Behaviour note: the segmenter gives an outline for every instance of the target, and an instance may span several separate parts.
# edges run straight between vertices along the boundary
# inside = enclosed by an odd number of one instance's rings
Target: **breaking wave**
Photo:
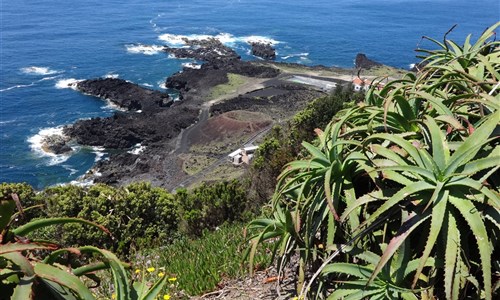
[[[57,81],[55,85],[56,88],[59,89],[63,89],[70,88],[76,90],[77,88],[77,83],[82,81],[84,80],[73,79],[75,78],[70,78],[68,79],[62,79]]]
[[[218,40],[222,43],[226,45],[232,45],[236,43],[251,43],[255,42],[266,43],[273,45],[279,44],[280,42],[269,37],[255,35],[238,37],[228,33],[222,33],[215,35],[194,34],[188,35],[179,35],[166,33],[159,36],[158,39],[166,43],[170,46],[179,46],[186,45],[186,41],[205,40],[213,38]]]
[[[134,44],[130,44],[125,46],[127,50],[128,53],[137,54],[154,55],[158,54],[162,52],[164,48],[163,46],[155,45]]]
[[[45,157],[50,158],[49,162],[46,164],[50,166],[60,164],[66,161],[71,155],[69,154],[56,154],[46,151],[43,146],[44,141],[47,137],[56,135],[57,136],[65,137],[62,126],[57,127],[47,128],[41,129],[38,133],[28,138],[28,142],[33,152],[40,157]]]
[[[62,73],[62,71],[52,70],[50,68],[46,67],[32,66],[27,67],[21,68],[21,72],[32,75],[51,75],[55,74]]]

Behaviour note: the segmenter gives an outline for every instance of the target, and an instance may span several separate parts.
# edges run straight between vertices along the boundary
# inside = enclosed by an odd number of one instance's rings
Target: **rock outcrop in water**
[[[355,68],[358,69],[369,69],[373,67],[379,66],[383,65],[381,63],[371,60],[364,54],[363,53],[359,53],[356,55],[355,62]]]
[[[67,137],[55,134],[56,135],[50,135],[43,138],[41,147],[44,151],[48,153],[52,153],[57,155],[64,154],[68,153],[72,151],[72,149],[67,143],[69,139]]]
[[[252,55],[268,60],[275,60],[276,56],[276,51],[274,47],[269,43],[253,42],[250,43],[250,44],[252,48]]]
[[[141,110],[145,112],[150,111],[154,111],[160,108],[172,106],[173,101],[167,93],[163,93],[159,91],[147,89],[122,79],[110,78],[100,78],[96,79],[85,80],[77,83],[76,88],[83,93],[87,94],[108,100],[119,107],[131,111],[137,111]]]

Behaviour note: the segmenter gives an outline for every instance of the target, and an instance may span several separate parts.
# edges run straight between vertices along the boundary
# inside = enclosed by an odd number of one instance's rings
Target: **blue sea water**
[[[397,67],[406,68],[416,61],[414,50],[423,35],[439,38],[455,23],[459,26],[448,36],[461,42],[469,32],[477,37],[485,28],[500,20],[500,9],[498,0],[374,0],[370,1],[352,0],[318,0],[312,1],[286,0],[171,0],[167,1],[141,0],[118,1],[114,0],[61,1],[49,0],[30,1],[22,0],[0,0],[1,35],[0,70],[0,182],[27,182],[38,188],[74,180],[83,174],[98,160],[107,156],[103,149],[76,146],[71,156],[50,156],[40,150],[40,137],[78,119],[111,115],[115,110],[102,100],[83,95],[64,86],[66,82],[96,77],[115,76],[160,90],[165,78],[181,69],[186,60],[178,60],[158,51],[158,46],[176,43],[181,36],[206,35],[215,36],[238,51],[244,59],[256,59],[249,55],[248,40],[263,39],[274,41],[278,52],[278,60],[313,65],[352,67],[356,52],[364,52],[372,59]],[[431,45],[425,42],[422,47]]]

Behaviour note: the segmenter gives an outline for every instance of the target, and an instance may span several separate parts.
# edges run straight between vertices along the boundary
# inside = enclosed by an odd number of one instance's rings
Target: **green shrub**
[[[95,185],[88,188],[73,186],[64,186],[48,188],[41,193],[47,204],[46,213],[48,217],[60,216],[77,217],[93,220],[109,229],[112,235],[113,240],[99,232],[89,232],[79,225],[67,225],[63,228],[48,233],[67,245],[96,243],[114,249],[119,253],[127,254],[131,247],[151,246],[157,243],[165,243],[174,238],[178,223],[177,209],[173,196],[163,189],[153,187],[149,184],[143,183],[136,183],[122,188],[115,188],[104,185]]]
[[[222,225],[225,222],[232,222],[237,220],[241,220],[246,206],[247,201],[246,192],[238,180],[228,181],[209,184],[204,184],[188,193],[184,188],[176,191],[175,200],[179,206],[179,216],[182,221],[180,227],[181,231],[189,235],[200,235],[204,229],[214,230],[218,226]]]

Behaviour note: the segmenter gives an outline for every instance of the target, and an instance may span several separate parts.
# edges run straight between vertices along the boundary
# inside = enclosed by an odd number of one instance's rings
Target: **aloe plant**
[[[381,139],[390,142],[404,150],[406,157],[383,147],[372,148],[378,157],[373,160],[375,167],[374,172],[382,172],[385,179],[399,183],[401,187],[394,195],[386,199],[380,198],[383,202],[378,209],[373,212],[363,225],[368,225],[380,218],[390,209],[404,201],[415,215],[404,222],[400,231],[394,236],[373,272],[371,279],[373,280],[397,249],[405,240],[408,234],[420,227],[429,226],[427,240],[413,283],[415,285],[424,265],[434,249],[439,238],[446,240],[444,249],[438,249],[434,255],[444,261],[445,277],[445,293],[451,299],[458,299],[458,293],[453,293],[455,284],[462,286],[472,274],[451,271],[459,269],[464,259],[461,248],[465,248],[461,242],[460,235],[470,231],[474,235],[479,252],[485,295],[487,299],[491,299],[492,281],[491,273],[492,245],[493,241],[487,229],[486,219],[496,219],[500,208],[500,197],[498,193],[484,185],[489,176],[498,170],[500,158],[500,147],[490,145],[495,138],[490,138],[500,119],[500,111],[487,117],[484,123],[454,151],[450,151],[451,146],[446,140],[443,132],[432,118],[427,117],[424,124],[427,139],[426,144],[419,147],[396,135],[384,134],[373,135],[364,141],[366,145]],[[345,216],[361,205],[359,202],[346,210]],[[458,226],[457,219],[464,220],[467,225]],[[380,191],[375,191],[371,195],[380,194]]]
[[[297,252],[301,258],[298,274],[300,296],[343,295],[348,299],[357,299],[349,292],[332,292],[336,289],[348,291],[350,286],[372,294],[357,293],[359,297],[383,298],[389,291],[398,297],[414,298],[419,290],[430,298],[434,294],[456,300],[467,294],[477,298],[492,299],[500,284],[494,282],[493,271],[500,263],[493,253],[500,231],[500,215],[499,172],[500,150],[498,134],[500,119],[500,43],[492,38],[499,22],[484,32],[473,45],[469,36],[462,47],[446,39],[443,43],[430,39],[442,49],[423,51],[427,65],[419,72],[389,83],[381,91],[369,90],[364,103],[340,112],[324,131],[316,130],[319,139],[315,145],[304,143],[310,158],[289,163],[280,176],[272,202],[274,216],[252,222],[249,227],[261,230],[253,236],[252,250],[267,240],[278,241],[275,246],[285,258]],[[354,246],[369,254],[381,244],[387,244],[381,254],[362,265],[363,273],[353,271],[359,258],[347,249]],[[413,274],[405,273],[404,280],[392,278],[402,267],[393,264],[401,260],[399,254],[406,243],[412,246],[405,248],[405,261],[411,264]],[[342,273],[356,277],[355,281],[340,281],[334,276]],[[306,278],[306,271],[312,271],[312,277]]]
[[[395,254],[388,262],[386,267],[381,270],[373,280],[372,275],[381,257],[373,252],[351,247],[348,252],[359,260],[356,264],[340,262],[330,264],[322,270],[322,277],[333,274],[337,276],[333,280],[341,284],[329,295],[328,300],[343,299],[364,299],[368,298],[373,299],[418,299],[416,294],[420,293],[425,294],[427,290],[423,289],[418,291],[411,288],[411,283],[408,279],[411,274],[415,272],[419,264],[419,259],[411,259],[411,251],[409,242],[405,242]],[[435,266],[434,258],[430,258],[426,263],[425,267],[433,269]],[[381,247],[387,247],[387,244],[382,244]],[[425,278],[424,281],[429,281],[429,278]]]
[[[32,299],[96,299],[81,277],[85,276],[95,280],[95,271],[108,269],[112,272],[117,299],[135,299],[154,300],[165,284],[167,277],[160,278],[151,289],[144,288],[144,284],[140,283],[131,284],[128,278],[129,274],[124,268],[129,266],[123,263],[112,253],[106,250],[90,246],[75,248],[62,248],[53,242],[31,240],[25,237],[38,229],[59,224],[78,223],[91,226],[109,233],[104,227],[89,221],[77,218],[48,218],[32,221],[17,228],[11,228],[14,220],[22,211],[21,204],[17,195],[13,194],[8,197],[0,200],[0,289],[3,295],[11,294],[11,299],[18,300]],[[59,263],[59,259],[65,255],[78,256],[85,253],[97,254],[102,257],[102,262],[70,267]],[[20,213],[14,213],[17,205]],[[41,253],[48,253],[41,257]]]

